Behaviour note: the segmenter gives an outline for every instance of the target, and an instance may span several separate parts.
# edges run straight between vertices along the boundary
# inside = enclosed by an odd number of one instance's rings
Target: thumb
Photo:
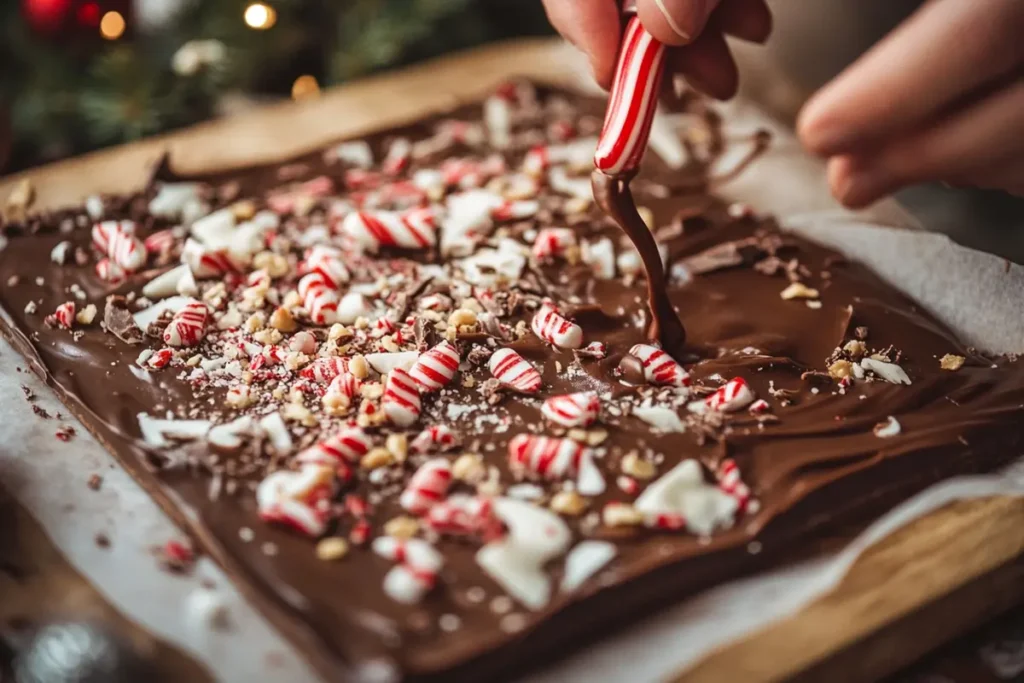
[[[710,16],[721,0],[638,0],[637,5],[638,16],[646,29],[661,42],[671,45],[683,45],[691,43],[700,35],[707,23]]]

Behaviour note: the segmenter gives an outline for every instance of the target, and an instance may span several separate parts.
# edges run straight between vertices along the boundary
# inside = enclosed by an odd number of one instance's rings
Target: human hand
[[[754,42],[764,42],[771,31],[771,15],[764,0],[637,0],[637,13],[644,26],[655,38],[668,45],[685,46],[669,52],[667,67],[670,73],[682,73],[692,86],[714,97],[726,99],[734,95],[738,86],[737,70],[723,35],[728,35]],[[543,0],[549,19],[558,31],[587,55],[597,81],[602,87],[609,88],[613,79],[621,32],[620,5],[617,0]]]
[[[828,175],[833,194],[849,207],[862,207],[908,184],[927,181],[1001,189],[1024,195],[1024,40],[1024,3],[1019,0],[933,0],[807,102],[798,120],[798,133],[808,149],[829,159]]]

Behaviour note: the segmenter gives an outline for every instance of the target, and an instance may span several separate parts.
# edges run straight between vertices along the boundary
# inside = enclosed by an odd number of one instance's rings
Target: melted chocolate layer
[[[688,330],[688,368],[697,398],[740,376],[771,408],[763,415],[687,416],[685,433],[659,433],[627,410],[603,411],[600,466],[610,486],[588,508],[636,499],[614,485],[626,455],[637,451],[655,465],[659,477],[683,459],[696,458],[713,471],[726,456],[735,461],[760,505],[712,536],[605,526],[591,516],[566,518],[575,539],[598,537],[614,541],[618,555],[573,592],[557,593],[546,607],[533,612],[517,604],[474,562],[478,542],[446,539],[439,542],[446,564],[435,589],[417,606],[400,605],[383,593],[382,580],[393,564],[361,548],[336,563],[319,560],[310,539],[260,521],[250,484],[281,463],[237,461],[237,491],[211,496],[211,465],[172,466],[141,441],[136,414],[233,417],[236,412],[223,406],[224,388],[198,388],[183,366],[155,373],[132,364],[142,348],[160,348],[152,338],[132,348],[92,324],[78,339],[43,322],[75,285],[101,308],[106,289],[89,266],[55,266],[49,254],[64,239],[88,250],[88,228],[57,229],[61,216],[39,223],[39,230],[13,231],[0,259],[2,330],[85,424],[179,523],[183,525],[330,680],[392,676],[410,680],[480,680],[509,677],[677,597],[800,551],[815,536],[853,518],[871,515],[944,476],[990,469],[1020,454],[1024,445],[1024,367],[1008,359],[990,359],[965,349],[933,318],[863,267],[808,241],[780,232],[772,221],[727,206],[704,193],[701,163],[675,174],[650,157],[635,187],[638,203],[652,209],[671,263],[668,297]],[[624,383],[615,369],[633,344],[646,342],[645,283],[632,276],[596,279],[586,264],[559,262],[534,267],[511,290],[530,297],[535,291],[562,303],[583,329],[586,342],[603,342],[610,353],[603,359],[556,349],[528,336],[509,344],[540,369],[544,383],[539,398],[499,394],[493,405],[481,404],[479,388],[489,377],[485,365],[459,371],[476,385],[456,381],[441,395],[424,396],[421,424],[446,423],[461,436],[464,451],[481,453],[507,484],[517,480],[507,465],[507,442],[518,433],[555,432],[540,416],[541,399],[583,390],[598,391],[604,407],[663,400],[662,389]],[[859,379],[843,387],[825,371],[837,361],[852,358],[839,347],[863,339],[866,353],[884,353],[910,376],[911,386]],[[265,199],[269,189],[284,185],[280,168],[259,168],[202,180],[233,197]],[[414,468],[397,466],[392,487],[369,512],[375,531],[400,511],[395,496]],[[621,237],[594,206],[573,226],[582,240]],[[530,220],[527,229],[567,223],[560,193],[544,189],[545,212]],[[325,174],[340,181],[342,169],[312,155],[287,168],[303,178]],[[108,217],[136,216],[145,235],[163,226],[141,214],[139,201],[108,202]],[[780,295],[793,279],[819,291],[816,297],[783,299]],[[891,415],[899,421],[900,433],[883,440],[873,430]],[[400,254],[386,266],[397,270],[436,256]],[[426,125],[375,137],[375,150],[396,133],[422,138],[430,128]],[[582,121],[599,113],[602,103],[574,99]],[[942,370],[939,359],[948,354],[962,356],[966,363],[956,371]],[[489,335],[459,339],[465,360]],[[380,486],[360,477],[354,491],[369,496]],[[709,266],[708,250],[740,254]],[[512,167],[520,163],[524,147],[504,152]],[[502,319],[511,326],[531,316],[521,310]],[[146,279],[136,275],[121,290],[137,291]],[[546,569],[557,584],[563,570],[560,560]],[[480,107],[468,107],[454,115],[477,118]],[[341,518],[339,534],[349,530],[351,519]]]

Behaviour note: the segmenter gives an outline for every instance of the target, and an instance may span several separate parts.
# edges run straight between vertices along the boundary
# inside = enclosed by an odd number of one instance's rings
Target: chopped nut
[[[9,194],[6,201],[6,215],[12,221],[23,221],[27,216],[27,211],[34,200],[35,196],[34,188],[27,177],[19,182]]]
[[[394,457],[390,451],[386,448],[377,447],[371,450],[361,459],[360,464],[363,469],[372,470],[390,465],[394,462]]]
[[[646,480],[652,478],[656,473],[656,468],[654,464],[641,458],[638,452],[632,450],[622,458],[621,464],[621,468],[623,472],[637,479]]]
[[[609,435],[607,431],[602,429],[598,429],[587,432],[585,442],[591,446],[597,446],[604,442],[608,437]]]
[[[638,526],[643,522],[643,515],[630,504],[613,502],[606,504],[602,512],[602,518],[604,525],[611,527]]]
[[[370,327],[370,321],[365,317],[361,316],[356,318],[354,325],[359,330],[364,330]]]
[[[957,371],[964,365],[966,358],[962,356],[950,354],[945,354],[940,360],[940,365],[941,369],[949,371]]]
[[[577,516],[583,513],[586,509],[588,505],[587,499],[580,495],[575,491],[567,491],[563,490],[555,494],[550,501],[550,508],[557,513],[569,516]]]
[[[369,365],[364,356],[358,354],[349,359],[348,370],[355,378],[362,380],[367,378],[369,374]]]
[[[322,399],[322,404],[328,415],[335,416],[339,416],[347,414],[352,409],[351,400],[347,395],[339,393],[326,393]]]
[[[339,323],[335,323],[330,327],[328,334],[328,339],[333,341],[352,336],[352,332],[343,325]]]
[[[780,293],[781,298],[785,300],[800,299],[816,299],[820,296],[818,290],[808,287],[802,283],[798,282],[793,282]]]
[[[477,316],[475,312],[466,308],[459,308],[452,312],[448,319],[449,326],[453,326],[458,329],[464,326],[474,326],[477,322]]]
[[[829,375],[834,379],[841,380],[852,375],[853,371],[853,365],[850,361],[844,360],[838,360],[831,364],[828,369]]]
[[[383,527],[384,534],[399,539],[408,539],[414,537],[418,531],[420,526],[419,521],[412,517],[402,515],[395,517],[386,522]]]
[[[569,431],[567,434],[568,438],[581,443],[587,443],[588,439],[588,435],[587,431],[579,428],[569,429]]]
[[[288,309],[279,306],[272,314],[270,320],[271,327],[278,331],[288,333],[293,332],[298,328],[298,324],[294,319]]]
[[[390,453],[394,456],[396,462],[404,462],[408,453],[408,437],[404,434],[389,434],[384,445]]]
[[[266,322],[264,314],[258,312],[251,315],[245,322],[245,331],[252,334],[264,328]]]
[[[329,537],[323,539],[317,543],[316,550],[316,555],[318,559],[325,561],[335,561],[341,559],[348,553],[349,545],[345,539],[338,537]]]
[[[296,290],[290,290],[285,295],[280,305],[290,309],[302,306],[303,300]]]
[[[477,483],[483,480],[486,475],[486,468],[483,463],[483,459],[481,455],[465,453],[459,456],[454,462],[452,466],[452,475],[455,480],[471,483]]]
[[[76,314],[76,320],[79,324],[88,325],[93,322],[97,314],[97,307],[93,304],[89,304]]]
[[[360,394],[363,398],[373,400],[381,397],[384,393],[384,386],[382,382],[372,382],[368,383],[364,383],[360,388]]]
[[[256,209],[256,204],[251,200],[241,200],[231,205],[230,209],[236,220],[241,221],[245,221],[249,220],[255,215]]]
[[[283,339],[282,333],[276,329],[272,328],[265,328],[258,331],[253,334],[253,339],[258,342],[264,344],[275,345]]]
[[[844,345],[843,350],[855,359],[859,359],[867,353],[867,348],[863,341],[855,340],[851,340]]]
[[[248,406],[255,402],[255,398],[247,385],[241,385],[230,388],[226,395],[225,401],[229,406],[240,409]]]

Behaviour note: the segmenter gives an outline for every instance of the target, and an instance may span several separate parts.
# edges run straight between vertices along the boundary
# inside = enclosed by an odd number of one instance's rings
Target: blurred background
[[[0,175],[247,109],[273,99],[315,97],[320,89],[379,71],[497,40],[552,34],[539,0],[0,0]],[[770,70],[755,69],[745,75],[744,89],[782,118],[792,119],[804,99],[919,6],[920,0],[861,1],[857,0],[769,0],[776,18],[776,30],[768,48],[757,48],[748,63],[771,66]],[[933,185],[902,191],[897,198],[928,228],[946,233],[962,243],[1024,263],[1024,204],[1001,193],[955,190]]]

